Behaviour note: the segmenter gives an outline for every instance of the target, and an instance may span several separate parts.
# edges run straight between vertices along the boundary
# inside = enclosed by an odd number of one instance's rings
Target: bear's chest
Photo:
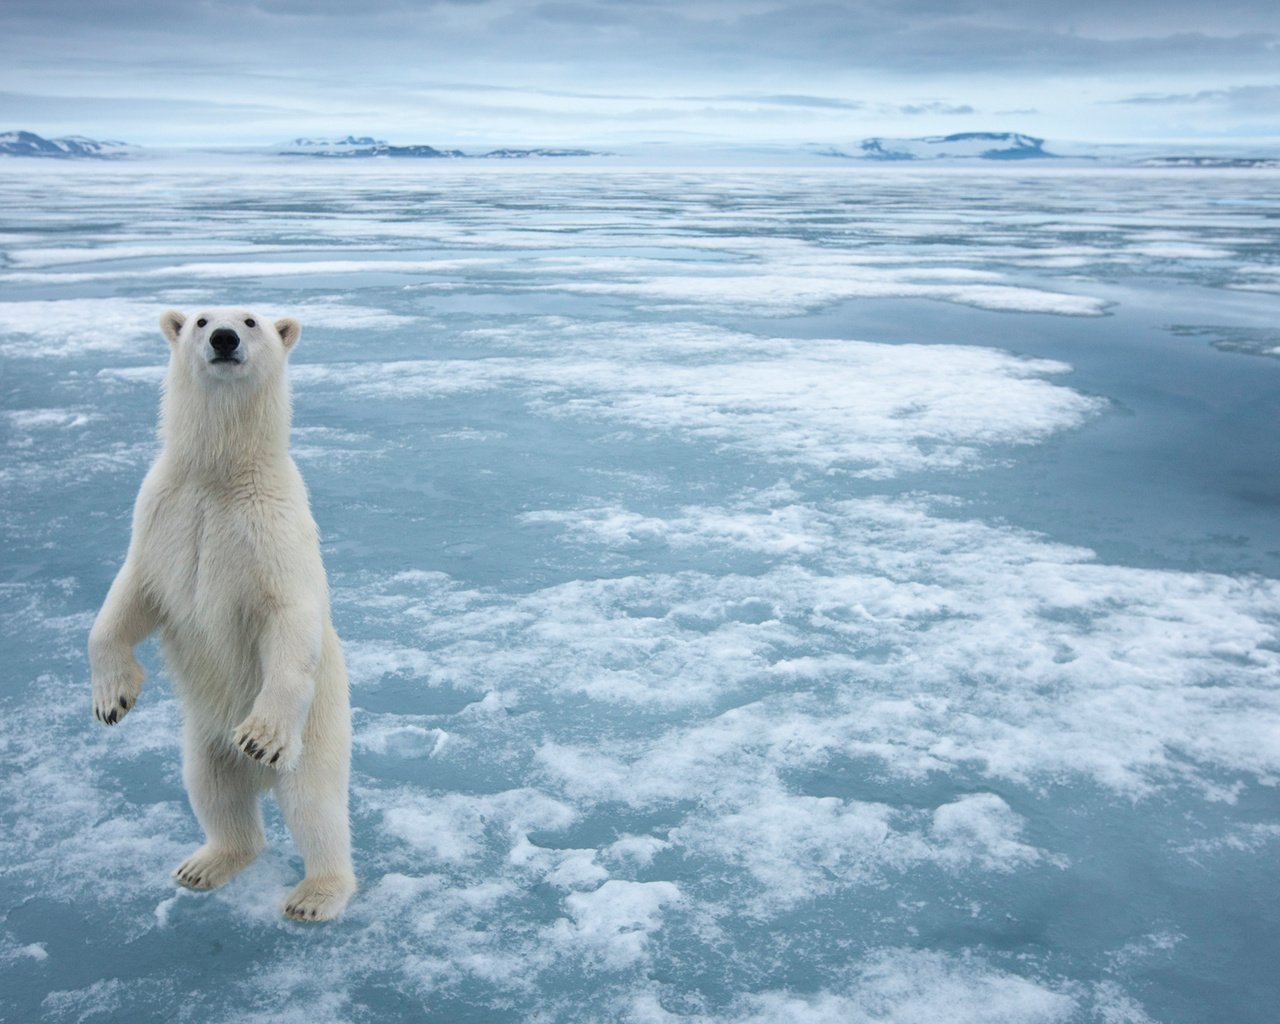
[[[260,605],[264,595],[263,579],[269,572],[266,554],[271,548],[265,537],[270,531],[269,512],[228,494],[188,485],[161,491],[146,512],[146,542],[140,547],[146,554],[141,569],[145,588],[155,602],[163,620],[176,627],[188,621],[205,629],[237,619],[242,608]]]

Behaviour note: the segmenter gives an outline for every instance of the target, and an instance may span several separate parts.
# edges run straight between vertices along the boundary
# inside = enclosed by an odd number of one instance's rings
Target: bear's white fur
[[[296,919],[317,920],[339,916],[354,891],[347,806],[351,731],[347,675],[339,640],[331,624],[327,583],[304,483],[288,451],[291,410],[286,360],[301,331],[297,321],[285,318],[271,324],[244,310],[213,309],[190,318],[171,310],[160,321],[172,348],[161,408],[162,451],[141,486],[134,510],[130,548],[91,631],[89,643],[95,717],[111,726],[124,717],[137,701],[144,675],[132,649],[157,629],[183,706],[184,782],[207,841],[173,872],[177,882],[197,890],[218,887],[251,862],[265,846],[259,792],[272,787],[305,866],[305,876],[286,900],[284,913]]]

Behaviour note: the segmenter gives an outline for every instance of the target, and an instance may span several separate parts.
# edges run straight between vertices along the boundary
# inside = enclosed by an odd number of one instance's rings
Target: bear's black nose
[[[214,350],[218,359],[230,358],[238,347],[240,339],[234,330],[226,328],[219,328],[212,333],[209,339],[210,345]]]

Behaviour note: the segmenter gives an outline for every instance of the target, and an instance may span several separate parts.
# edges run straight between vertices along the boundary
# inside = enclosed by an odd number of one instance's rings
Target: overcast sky
[[[144,143],[271,143],[298,135],[372,134],[392,141],[454,146],[529,144],[625,145],[651,141],[849,143],[864,137],[1010,129],[1061,140],[1280,139],[1280,4],[1273,0],[846,0],[787,4],[769,0],[184,0],[4,0],[0,7],[0,130],[24,128],[48,135],[76,133]]]

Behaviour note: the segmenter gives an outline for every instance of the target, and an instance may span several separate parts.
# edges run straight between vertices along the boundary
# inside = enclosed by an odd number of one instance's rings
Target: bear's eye
[[[252,328],[256,326],[256,322],[253,318],[249,318],[244,321],[246,327]]]
[[[207,325],[207,320],[203,318],[197,319],[197,327],[202,328]]]

